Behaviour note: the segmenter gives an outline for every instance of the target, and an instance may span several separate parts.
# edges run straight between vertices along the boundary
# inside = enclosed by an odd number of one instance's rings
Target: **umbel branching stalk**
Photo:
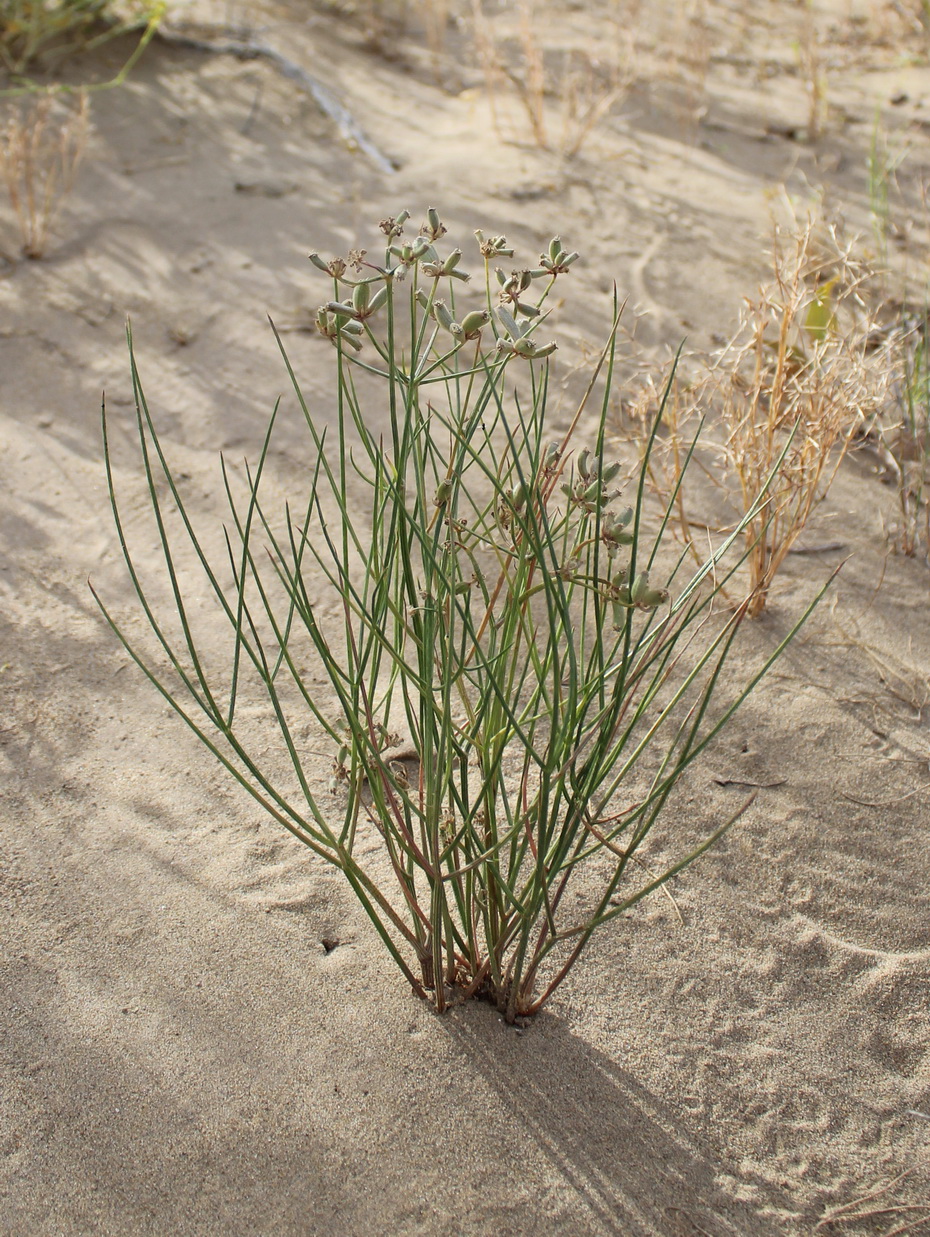
[[[508,274],[493,267],[512,253],[503,237],[476,235],[485,278],[479,305],[465,306],[461,250],[448,252],[439,215],[432,209],[415,240],[402,239],[407,213],[382,221],[383,254],[312,261],[332,279],[332,297],[318,310],[317,327],[334,345],[336,425],[327,427],[309,410],[288,357],[281,351],[307,426],[311,460],[299,504],[273,513],[261,493],[275,417],[257,462],[239,483],[224,462],[227,562],[212,562],[193,525],[156,433],[132,356],[139,445],[171,600],[159,609],[131,551],[106,448],[110,493],[123,556],[156,646],[144,652],[105,608],[104,614],[134,660],[220,763],[279,823],[344,875],[410,987],[439,1011],[475,996],[492,1000],[508,1021],[536,1013],[564,979],[593,933],[687,866],[733,823],[729,819],[657,873],[638,856],[677,783],[779,655],[784,643],[745,682],[724,684],[722,672],[747,603],[733,610],[714,603],[739,565],[742,523],[692,575],[663,549],[670,510],[647,515],[642,464],[621,496],[620,464],[604,459],[604,426],[613,378],[618,304],[609,338],[571,424],[557,436],[547,427],[551,343],[540,341],[549,291],[577,259],[556,237],[534,268]],[[204,583],[228,632],[226,671],[217,674],[218,641],[197,634]],[[334,754],[332,780],[318,777],[305,740],[310,731]],[[269,756],[269,734],[256,739],[253,721],[257,696],[285,760]],[[764,493],[745,519],[758,517]]]

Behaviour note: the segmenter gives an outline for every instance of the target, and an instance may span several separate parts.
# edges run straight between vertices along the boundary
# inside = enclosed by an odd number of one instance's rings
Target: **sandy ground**
[[[86,588],[89,576],[122,616],[133,614],[105,497],[99,426],[100,391],[106,387],[118,474],[142,562],[155,562],[155,543],[141,516],[124,327],[130,314],[149,398],[200,521],[220,521],[218,452],[254,456],[285,376],[265,317],[300,328],[323,293],[306,253],[375,245],[374,222],[397,209],[439,205],[454,231],[504,232],[529,256],[556,230],[582,253],[561,319],[558,373],[565,374],[603,334],[612,279],[629,298],[639,349],[661,366],[684,333],[696,348],[727,332],[763,271],[773,209],[791,198],[802,212],[815,200],[869,241],[868,153],[877,115],[902,152],[893,259],[912,281],[925,271],[917,187],[930,168],[930,77],[924,48],[888,7],[843,4],[821,19],[830,111],[822,138],[800,142],[809,109],[792,42],[804,13],[798,4],[708,5],[706,42],[681,60],[681,18],[656,6],[652,48],[634,63],[629,88],[575,159],[502,139],[454,28],[440,57],[415,25],[374,45],[349,13],[292,4],[290,9],[195,12],[216,42],[234,17],[329,87],[396,169],[389,172],[348,145],[310,97],[271,64],[157,41],[125,88],[93,99],[93,135],[77,187],[43,262],[8,261],[0,279],[0,1232],[18,1237],[89,1234],[591,1234],[725,1235],[930,1233],[930,1057],[928,905],[930,575],[924,563],[891,555],[883,531],[894,504],[868,453],[849,459],[805,538],[810,547],[842,540],[844,550],[789,558],[767,617],[747,630],[734,670],[769,650],[831,567],[851,553],[828,603],[690,778],[655,850],[732,813],[746,782],[765,786],[740,826],[672,887],[681,916],[659,895],[604,932],[546,1011],[523,1030],[481,1005],[435,1017],[406,990],[343,884],[236,791],[149,688],[105,628]],[[329,345],[295,329],[285,337],[309,398],[327,416]],[[287,404],[270,480],[283,493],[301,481],[300,425]],[[549,19],[546,38],[597,38],[600,8],[579,2]],[[15,256],[13,215],[1,204],[2,247]],[[102,50],[97,69],[118,68],[125,46]]]

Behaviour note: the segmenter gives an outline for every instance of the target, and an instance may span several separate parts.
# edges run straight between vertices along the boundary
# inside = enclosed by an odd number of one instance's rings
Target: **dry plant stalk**
[[[808,141],[815,141],[822,135],[827,111],[827,90],[826,71],[821,36],[811,0],[804,0],[802,29],[797,43],[797,51],[800,70],[804,78],[808,101],[807,136]]]
[[[603,60],[593,58],[585,48],[564,46],[548,61],[538,32],[544,25],[535,0],[516,0],[518,22],[515,40],[499,36],[484,9],[483,0],[471,0],[471,37],[484,79],[495,127],[504,140],[520,140],[527,134],[524,126],[518,126],[513,139],[504,135],[498,102],[509,86],[522,108],[532,141],[543,149],[555,149],[567,159],[577,155],[593,129],[631,86],[634,43],[631,20],[638,12],[638,0],[631,0],[622,7],[629,11],[616,17],[617,36],[611,54]],[[550,124],[548,99],[558,99],[559,137],[553,141]]]
[[[23,254],[30,259],[40,259],[46,250],[50,228],[73,186],[77,170],[85,150],[88,130],[88,97],[82,92],[75,107],[57,104],[51,95],[32,96],[22,103],[12,104],[10,112],[0,131],[0,172],[19,225]]]
[[[664,411],[664,454],[653,453],[650,481],[655,490],[672,499],[681,536],[695,548],[695,530],[708,527],[697,518],[691,480],[682,483],[699,426],[706,416],[715,425],[719,437],[715,461],[704,461],[701,471],[724,495],[729,507],[741,516],[749,512],[768,485],[766,505],[749,518],[744,529],[752,596],[747,613],[756,617],[765,609],[773,579],[831,484],[854,435],[881,405],[889,377],[887,363],[869,349],[870,325],[859,292],[864,276],[831,232],[828,256],[819,254],[814,227],[809,223],[786,249],[776,230],[773,281],[745,306],[737,332],[717,357],[699,363],[697,375],[690,383],[679,379]],[[654,393],[647,390],[630,412],[641,433],[649,423]]]
[[[930,562],[930,368],[928,342],[930,335],[927,311],[916,317],[905,312],[900,326],[890,334],[884,348],[885,358],[892,384],[891,398],[885,402],[870,429],[870,435],[877,443],[896,487],[900,519],[892,534],[894,547],[908,557],[922,556]]]

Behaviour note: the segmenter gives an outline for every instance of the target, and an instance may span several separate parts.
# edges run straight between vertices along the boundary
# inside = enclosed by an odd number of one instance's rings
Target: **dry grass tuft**
[[[617,6],[613,38],[598,57],[589,51],[590,38],[573,40],[568,30],[558,51],[546,53],[541,36],[545,20],[536,0],[516,0],[516,25],[488,15],[484,0],[471,0],[471,37],[490,102],[495,127],[504,140],[523,142],[529,140],[544,149],[553,149],[566,158],[576,156],[595,127],[632,85],[636,26],[640,7],[639,0],[629,0]],[[518,105],[518,120],[511,115],[513,101]]]
[[[926,309],[916,314],[905,307],[900,311],[898,325],[888,333],[883,352],[891,379],[890,398],[885,401],[869,426],[868,437],[878,445],[888,475],[896,490],[899,512],[898,521],[889,531],[894,549],[910,557],[922,557],[930,563],[930,320]]]
[[[75,105],[50,95],[28,96],[25,100],[7,104],[7,117],[0,130],[0,178],[4,183],[19,226],[22,253],[31,260],[41,258],[46,251],[51,226],[73,186],[77,170],[85,150],[88,130],[88,98],[81,92]]]
[[[694,547],[701,529],[708,527],[706,498],[702,505],[682,476],[699,427],[706,417],[715,446],[699,460],[702,475],[722,497],[734,524],[748,513],[772,477],[765,507],[749,519],[743,534],[752,591],[749,613],[758,616],[766,607],[773,580],[832,481],[853,437],[882,406],[890,375],[887,360],[870,346],[870,320],[860,292],[865,272],[856,266],[831,230],[821,234],[810,224],[789,240],[776,232],[772,279],[744,309],[737,332],[716,358],[698,359],[693,377],[676,379],[664,413],[663,453],[653,455],[650,477],[655,490],[674,502],[680,534]],[[639,435],[648,434],[659,402],[656,391],[647,387],[626,414]]]

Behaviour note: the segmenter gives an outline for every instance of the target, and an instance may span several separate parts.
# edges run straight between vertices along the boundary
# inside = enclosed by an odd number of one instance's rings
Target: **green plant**
[[[111,0],[0,0],[0,62],[12,73],[21,74],[35,61],[48,52],[59,60],[77,51],[86,50],[115,35],[148,23],[153,13],[153,5],[148,3],[121,4]]]
[[[664,544],[669,511],[649,513],[642,470],[621,500],[621,465],[603,455],[618,320],[569,426],[554,437],[549,426],[549,366],[555,343],[540,341],[550,290],[577,259],[555,237],[534,268],[508,274],[493,265],[513,253],[503,237],[476,234],[485,271],[479,304],[467,301],[461,249],[444,252],[444,225],[432,208],[418,237],[402,239],[407,213],[382,221],[383,255],[311,260],[332,279],[332,296],[317,312],[317,329],[335,348],[335,424],[313,414],[281,348],[310,439],[305,494],[281,515],[261,495],[275,417],[257,462],[240,481],[224,461],[223,478],[230,511],[225,565],[212,561],[193,524],[153,424],[132,354],[138,432],[148,496],[170,588],[161,611],[130,550],[104,431],[110,494],[123,554],[158,655],[143,652],[106,608],[103,613],[135,661],[221,764],[284,827],[344,875],[408,983],[439,1010],[474,996],[491,999],[509,1021],[537,1012],[565,977],[596,929],[625,912],[700,855],[741,813],[697,840],[679,841],[675,860],[652,875],[640,855],[676,784],[785,647],[715,704],[728,654],[745,611],[714,605],[738,564],[724,561],[744,530],[741,524],[690,577]],[[189,599],[200,576],[228,638],[225,651],[197,626],[203,608]],[[255,700],[265,700],[282,761],[251,730]],[[313,734],[334,753],[330,787],[309,758]]]
[[[907,557],[922,554],[930,562],[930,357],[928,353],[928,318],[926,310],[917,315],[903,310],[901,327],[891,333],[885,350],[889,367],[893,375],[892,392],[893,398],[884,405],[872,428],[872,436],[878,439],[895,481],[901,520],[895,530],[896,545]]]

